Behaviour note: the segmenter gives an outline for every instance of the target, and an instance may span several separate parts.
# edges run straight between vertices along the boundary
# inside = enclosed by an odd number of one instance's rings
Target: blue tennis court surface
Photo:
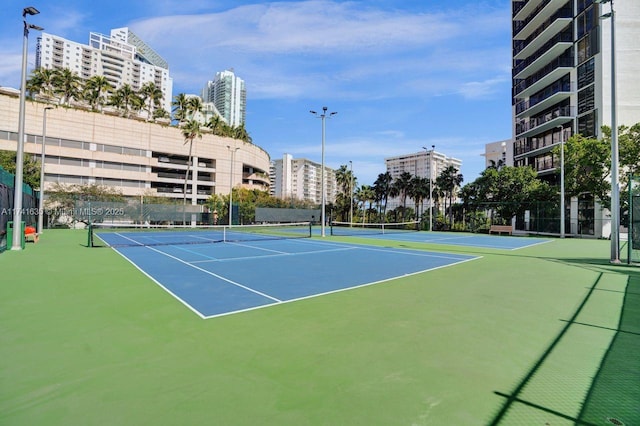
[[[202,318],[209,318],[293,301],[378,283],[400,277],[423,272],[475,259],[475,256],[411,250],[373,247],[307,239],[292,239],[228,243],[121,247],[113,248],[182,303]],[[428,276],[424,283],[428,286]]]
[[[414,232],[408,231],[383,233],[373,233],[364,229],[359,235],[358,230],[354,230],[351,236],[399,241],[451,245],[486,248],[506,250],[515,250],[524,248],[553,241],[549,239],[530,237],[502,236],[495,235],[462,233],[450,232],[425,232],[427,231]]]

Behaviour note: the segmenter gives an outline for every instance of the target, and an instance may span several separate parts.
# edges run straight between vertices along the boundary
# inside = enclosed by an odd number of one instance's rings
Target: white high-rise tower
[[[216,73],[215,80],[208,82],[203,90],[202,97],[204,102],[213,103],[219,113],[229,126],[239,126],[245,124],[246,110],[246,95],[245,82],[234,74],[233,69]]]

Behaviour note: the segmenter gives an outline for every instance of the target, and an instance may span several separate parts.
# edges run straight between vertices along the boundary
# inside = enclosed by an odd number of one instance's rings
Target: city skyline
[[[321,123],[308,112],[326,107],[339,113],[326,123],[326,165],[335,169],[351,161],[359,184],[372,184],[378,174],[385,172],[385,158],[419,151],[425,146],[436,145],[436,151],[461,160],[465,184],[476,179],[484,167],[484,145],[511,137],[510,1],[498,1],[404,2],[399,6],[393,1],[348,2],[328,1],[268,2],[224,1],[209,6],[208,2],[112,2],[107,6],[94,5],[87,9],[83,1],[72,0],[62,5],[32,4],[42,12],[27,20],[45,28],[45,32],[86,44],[90,32],[107,33],[113,28],[127,26],[167,60],[174,83],[173,93],[197,94],[214,73],[231,68],[246,81],[247,97],[246,127],[255,144],[266,150],[276,160],[286,153],[320,162]],[[31,5],[9,0],[0,19],[0,53],[6,60],[0,67],[0,85],[18,88],[21,62],[22,8]],[[30,31],[28,69],[34,68],[37,31]]]

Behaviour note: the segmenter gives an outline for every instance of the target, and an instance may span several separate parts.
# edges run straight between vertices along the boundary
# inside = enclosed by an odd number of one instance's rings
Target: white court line
[[[475,257],[468,259],[460,259],[456,262],[406,274],[388,278],[381,280],[333,290],[292,299],[281,301],[278,305],[299,301],[342,292],[357,289],[382,283],[423,273],[475,260],[479,259],[481,257]],[[262,305],[240,310],[233,311],[207,316],[203,316],[204,319],[210,319],[234,314],[274,306],[274,304]]]
[[[449,256],[431,251],[424,251],[419,249],[405,248],[400,247],[396,248],[381,248],[365,244],[351,243],[345,243],[313,240],[311,241],[306,241],[300,240],[299,242],[303,244],[311,244],[315,243],[323,245],[330,245],[342,247],[350,247],[360,249],[373,251],[388,252],[398,254],[405,254],[417,256],[430,257],[448,259],[461,260],[459,256],[467,257],[480,258],[483,256],[471,255],[461,255],[457,256],[452,254]],[[406,252],[411,251],[411,254]]]
[[[173,247],[179,250],[189,253],[194,254],[199,256],[204,257],[208,259],[208,261],[216,260],[219,258],[217,258],[203,254],[196,251],[191,250],[181,247],[178,245],[172,246],[174,245],[170,246]]]
[[[281,254],[289,254],[289,253],[281,251],[265,248],[261,247],[257,247],[249,244],[242,244],[238,242],[227,242],[227,244],[235,245],[237,246],[250,248],[260,250],[276,253]]]
[[[188,266],[215,277],[236,286],[259,295],[278,302],[283,302],[276,298],[248,287],[207,270],[204,269],[169,254],[150,246],[147,246],[147,248],[161,254],[171,258],[180,262]]]
[[[293,256],[306,255],[320,253],[334,252],[350,250],[357,249],[357,247],[343,247],[345,248],[322,250],[316,250],[303,252],[289,253],[285,252],[281,252],[277,254],[248,256],[239,257],[223,259],[200,260],[189,262],[190,264],[196,263],[219,262],[227,262],[248,260],[255,259],[261,259]]]
[[[148,273],[125,255],[115,248],[114,250],[121,256],[147,277],[158,285],[171,296],[190,310],[203,319],[207,319],[207,316],[204,315],[164,285]]]
[[[525,246],[511,249],[513,250],[511,251],[522,249],[539,245],[553,242],[555,240],[544,240],[546,241],[541,241],[537,243],[532,244]]]
[[[303,300],[378,284],[447,267],[479,259],[483,256],[476,256],[465,259],[439,255],[435,255],[431,252],[420,253],[421,250],[400,248],[387,249],[371,247],[363,244],[350,244],[313,240],[288,240],[297,244],[307,244],[339,247],[334,249],[307,251],[298,253],[288,253],[263,256],[254,256],[260,258],[302,255],[326,252],[346,251],[356,249],[385,252],[397,254],[408,254],[427,257],[432,257],[457,260],[455,262],[418,271],[371,282],[324,292],[287,300],[281,300],[243,285],[211,272],[183,260],[150,246],[144,247],[171,258],[200,271],[248,291],[262,296],[275,302],[243,309],[216,314],[208,316],[199,311],[149,274],[125,255],[116,249],[116,251],[130,263],[182,304],[201,318],[207,319],[230,315],[297,301]],[[250,259],[248,258],[238,258],[236,259],[223,259],[217,261]],[[410,250],[414,253],[406,253]]]

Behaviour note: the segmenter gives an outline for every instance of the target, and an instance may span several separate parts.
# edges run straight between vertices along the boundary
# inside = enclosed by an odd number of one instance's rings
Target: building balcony
[[[562,106],[548,112],[543,115],[526,120],[522,120],[516,123],[515,131],[517,138],[522,138],[532,136],[571,121],[575,115],[575,107],[567,106]]]
[[[541,3],[523,20],[514,20],[513,35],[513,40],[525,40],[543,31],[553,23],[557,18],[573,18],[572,8],[568,7],[560,9],[568,0],[546,0]]]
[[[542,72],[544,74],[555,67],[562,66],[573,67],[574,62],[573,60],[572,47],[573,43],[562,42],[554,45],[548,50],[542,53],[538,56],[535,56],[523,61],[516,61],[516,65],[513,70],[515,80],[524,80]]]
[[[116,81],[120,79],[120,75],[122,75],[118,72],[116,72],[109,70],[103,70],[103,75],[108,79],[109,77],[113,77],[115,80]]]
[[[562,101],[569,98],[575,91],[575,84],[567,82],[558,81],[544,89],[544,91],[534,98],[533,97],[519,102],[515,105],[516,113],[516,117],[531,116],[537,114],[555,104],[558,104]]]
[[[515,68],[521,67],[523,68],[532,63],[541,56],[545,55],[548,51],[554,49],[558,50],[557,44],[566,47],[554,55],[557,56],[565,50],[573,45],[573,26],[564,23],[571,20],[564,19],[555,21],[558,27],[565,26],[559,29],[554,26],[549,28],[533,39],[524,41],[516,40],[513,43],[513,59],[520,62]],[[521,69],[514,71],[516,74],[522,70]]]
[[[562,56],[546,64],[536,72],[526,77],[525,79],[515,78],[514,90],[514,97],[523,98],[527,97],[533,94],[562,77],[573,69],[574,65],[574,61],[572,57]]]
[[[518,1],[513,2],[512,7],[512,16],[513,20],[520,21],[524,20],[534,9],[536,5],[534,1],[528,0],[524,0]]]

